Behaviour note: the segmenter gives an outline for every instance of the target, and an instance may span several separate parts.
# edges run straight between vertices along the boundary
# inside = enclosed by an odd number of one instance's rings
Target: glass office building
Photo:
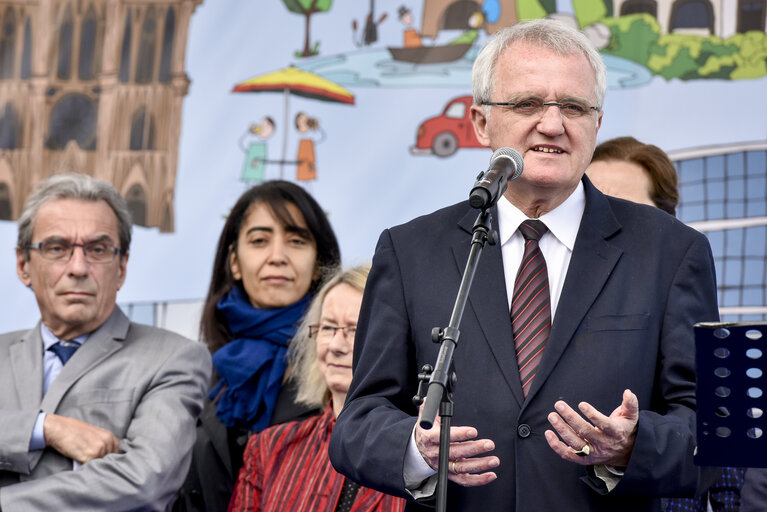
[[[679,151],[670,154],[679,174],[680,198],[677,214],[682,221],[706,234],[710,241],[716,265],[720,312],[723,321],[767,321],[767,142],[757,142]]]

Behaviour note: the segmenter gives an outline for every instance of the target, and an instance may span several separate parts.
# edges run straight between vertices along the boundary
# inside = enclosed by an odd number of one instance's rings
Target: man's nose
[[[564,131],[564,120],[559,107],[555,104],[549,104],[544,106],[538,125],[538,129],[540,132],[550,136],[554,136],[562,134]]]
[[[78,275],[84,275],[88,273],[90,267],[85,255],[85,248],[81,246],[72,246],[73,251],[68,264],[70,273]]]

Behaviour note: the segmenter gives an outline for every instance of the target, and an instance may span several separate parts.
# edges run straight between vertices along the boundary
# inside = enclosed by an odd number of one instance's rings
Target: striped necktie
[[[551,327],[551,315],[550,296],[546,263],[538,244],[539,239],[549,229],[539,220],[526,220],[518,227],[525,240],[524,253],[515,282],[511,310],[512,329],[523,394],[527,396],[541,359]]]

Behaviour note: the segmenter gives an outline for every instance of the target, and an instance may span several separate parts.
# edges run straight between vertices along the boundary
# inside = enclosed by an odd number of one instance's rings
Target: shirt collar
[[[561,205],[540,217],[541,221],[545,223],[550,232],[572,252],[585,207],[585,191],[582,181],[571,194]],[[507,243],[518,231],[518,227],[528,217],[509,201],[506,197],[502,196],[498,202],[499,230],[500,241],[501,245]]]
[[[60,341],[49,329],[42,321],[41,324],[41,335],[43,342],[45,351],[47,350],[52,346]],[[76,342],[81,345],[88,339],[90,333],[86,333],[68,341]]]

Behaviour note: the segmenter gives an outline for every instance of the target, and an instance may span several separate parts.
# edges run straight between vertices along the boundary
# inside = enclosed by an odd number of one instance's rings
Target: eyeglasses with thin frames
[[[329,340],[336,336],[337,332],[340,330],[348,341],[353,341],[356,333],[356,325],[341,327],[328,324],[315,324],[309,326],[309,336],[312,338],[316,338],[322,340]]]
[[[553,106],[558,108],[563,118],[570,119],[575,119],[584,117],[601,110],[599,106],[592,106],[581,100],[572,98],[564,99],[558,102],[546,102],[539,98],[532,97],[513,102],[483,102],[482,105],[506,107],[508,111],[514,114],[525,117],[541,117],[547,107]]]
[[[76,247],[82,248],[86,261],[90,263],[108,263],[114,261],[115,257],[122,252],[110,240],[97,240],[83,244],[79,244],[60,239],[50,239],[45,241],[27,245],[27,249],[31,249],[38,250],[43,258],[51,261],[62,262],[68,262],[71,258]]]

